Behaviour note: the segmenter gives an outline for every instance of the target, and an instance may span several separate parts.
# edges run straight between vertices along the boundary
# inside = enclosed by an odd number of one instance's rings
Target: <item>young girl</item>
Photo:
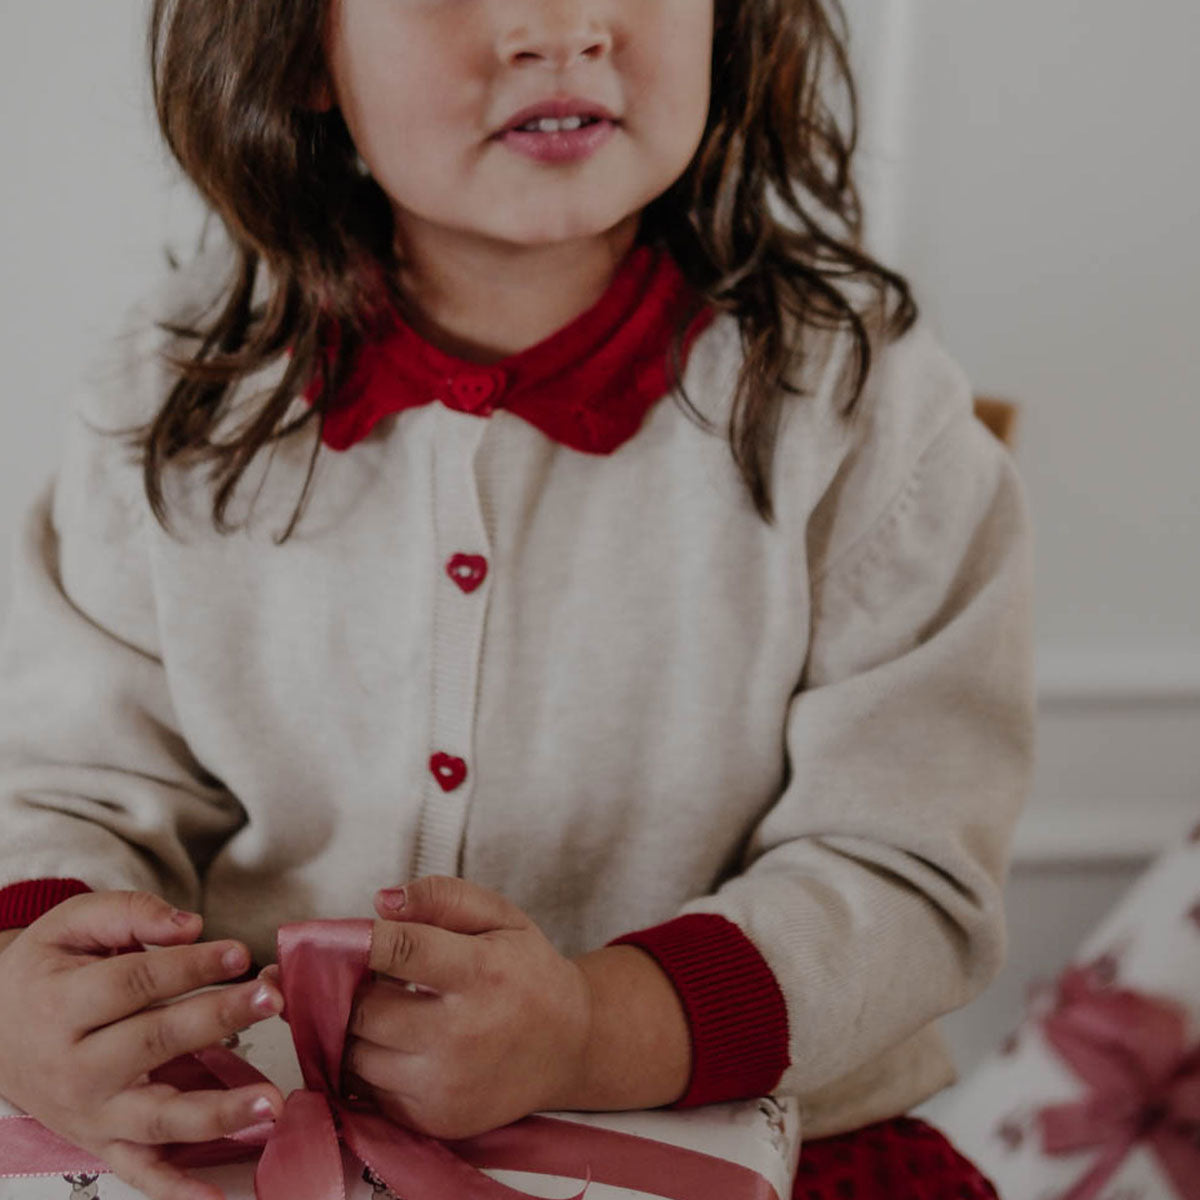
[[[806,1139],[796,1196],[988,1197],[991,1188],[926,1125],[897,1118],[952,1078],[931,1021],[979,992],[1003,957],[1002,885],[1011,829],[1028,785],[1032,702],[1027,524],[1011,459],[973,417],[968,384],[920,324],[904,281],[865,255],[849,165],[854,110],[840,12],[819,0],[185,0],[155,0],[150,38],[158,114],[169,145],[230,234],[131,313],[112,366],[82,404],[53,486],[29,509],[0,673],[0,1092],[157,1200],[212,1196],[161,1159],[161,1145],[218,1137],[282,1106],[273,1088],[175,1094],[145,1073],[280,1009],[273,944],[283,922],[376,914],[373,977],[353,1016],[344,1085],[402,1124],[442,1137],[464,1137],[541,1110],[695,1105],[774,1092],[802,1097]],[[197,986],[242,980],[165,1006]]]

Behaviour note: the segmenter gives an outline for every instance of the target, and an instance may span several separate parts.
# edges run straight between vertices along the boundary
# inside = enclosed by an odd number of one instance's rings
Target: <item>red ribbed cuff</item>
[[[616,938],[608,945],[631,944],[649,953],[670,978],[682,1002],[690,1027],[693,1056],[692,1073],[686,1093],[670,1107],[682,1108],[769,1095],[789,1064],[787,1007],[776,978],[755,945],[735,924],[717,914],[688,914],[659,925]]]
[[[51,878],[18,882],[0,889],[0,931],[28,926],[53,907],[72,896],[93,890],[84,882],[71,878]]]

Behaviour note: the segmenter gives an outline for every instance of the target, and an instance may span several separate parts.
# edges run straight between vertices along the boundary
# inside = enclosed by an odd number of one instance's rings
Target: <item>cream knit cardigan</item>
[[[633,438],[607,457],[569,450],[503,409],[484,419],[432,403],[388,419],[349,452],[321,450],[310,508],[290,541],[275,545],[299,495],[315,425],[258,461],[230,515],[250,524],[227,538],[214,532],[200,471],[171,477],[172,539],[149,514],[137,467],[105,429],[148,418],[169,386],[152,318],[198,314],[225,266],[211,251],[134,308],[74,410],[59,471],[31,506],[17,546],[15,592],[0,654],[0,882],[73,876],[98,889],[146,888],[205,915],[207,937],[239,936],[269,962],[280,922],[370,914],[373,890],[425,873],[459,873],[516,901],[567,955],[686,912],[719,913],[741,928],[772,968],[786,1000],[791,1064],[776,1091],[802,1095],[808,1138],[901,1112],[947,1083],[953,1073],[931,1021],[977,994],[1005,953],[1002,891],[1012,830],[1030,781],[1032,726],[1030,534],[1020,486],[1008,453],[975,419],[966,379],[921,325],[878,355],[855,420],[838,417],[834,386],[848,363],[849,339],[830,337],[799,379],[813,394],[788,404],[774,463],[775,525],[754,514],[723,437],[704,430],[665,397]],[[722,316],[695,343],[684,380],[693,404],[723,427],[741,354],[736,323]],[[467,594],[443,570],[455,553],[486,558],[484,586]],[[463,786],[445,792],[428,769],[437,751],[467,764]],[[243,400],[280,376],[273,371],[242,385]]]

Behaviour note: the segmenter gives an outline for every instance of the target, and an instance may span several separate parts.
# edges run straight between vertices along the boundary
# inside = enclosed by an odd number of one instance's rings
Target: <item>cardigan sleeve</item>
[[[204,866],[245,819],[240,805],[193,757],[180,731],[158,642],[148,537],[149,511],[142,496],[140,470],[112,429],[127,424],[139,405],[157,400],[159,373],[153,359],[153,325],[141,304],[130,311],[115,341],[112,361],[105,357],[69,419],[59,470],[27,507],[13,555],[14,585],[0,646],[0,901],[5,928],[27,924],[54,904],[87,888],[149,890],[184,908],[199,908]]]
[[[926,334],[917,331],[877,366],[853,446],[805,526],[805,558],[810,579],[811,633],[806,667],[785,717],[786,785],[751,836],[737,874],[666,923],[619,938],[651,953],[676,984],[693,1030],[693,1081],[679,1105],[735,1098],[769,1090],[798,1095],[819,1109],[822,1095],[874,1120],[917,1103],[947,1080],[889,1080],[875,1065],[923,1038],[935,1018],[966,1003],[996,974],[1005,953],[1003,890],[1012,831],[1030,786],[1033,734],[1031,537],[1025,499],[1010,455],[973,416],[968,384]],[[818,1123],[830,1132],[859,1121],[822,1110]]]

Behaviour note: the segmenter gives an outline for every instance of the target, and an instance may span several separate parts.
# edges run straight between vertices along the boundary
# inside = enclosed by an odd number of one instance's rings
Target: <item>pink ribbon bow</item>
[[[305,1086],[290,1093],[278,1124],[265,1123],[212,1142],[172,1146],[168,1156],[176,1166],[207,1166],[259,1157],[254,1179],[257,1200],[346,1200],[340,1145],[344,1143],[391,1191],[410,1200],[533,1200],[528,1195],[490,1179],[480,1168],[508,1169],[582,1179],[649,1193],[667,1200],[782,1200],[769,1180],[740,1164],[649,1139],[553,1118],[532,1116],[490,1133],[459,1141],[439,1141],[393,1124],[364,1103],[344,1100],[339,1093],[341,1063],[355,991],[369,974],[371,920],[305,922],[281,927],[278,942],[282,992]],[[55,1135],[30,1116],[0,1117],[0,1176],[109,1172],[109,1165]],[[173,1060],[151,1076],[186,1090],[266,1081],[260,1072],[227,1050],[212,1048]]]
[[[1043,1021],[1048,1042],[1091,1090],[1081,1101],[1043,1108],[1038,1114],[1044,1152],[1057,1156],[1096,1148],[1102,1152],[1093,1167],[1061,1200],[1094,1200],[1132,1149],[1140,1143],[1155,1155],[1182,1200],[1200,1200],[1200,1047],[1186,1047],[1187,1014],[1170,1001],[1127,990],[1099,986],[1087,968],[1072,968],[1060,979],[1057,1008]]]

